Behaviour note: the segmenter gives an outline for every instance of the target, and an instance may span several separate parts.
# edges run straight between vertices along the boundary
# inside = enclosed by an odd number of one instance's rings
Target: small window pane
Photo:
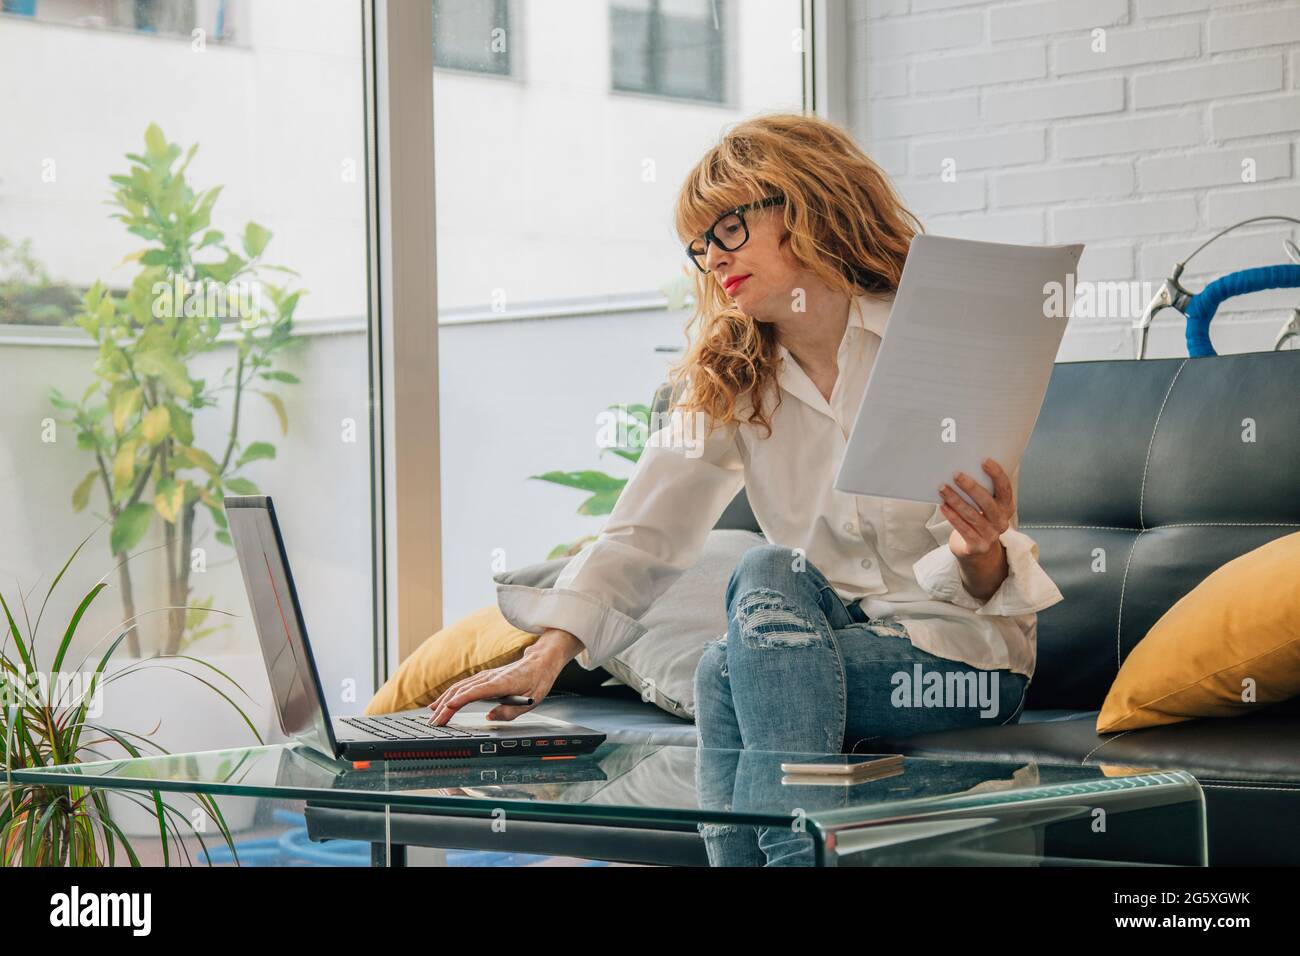
[[[435,66],[506,75],[511,74],[508,0],[434,0],[434,22]]]
[[[614,89],[720,102],[725,101],[725,0],[616,0],[611,6],[612,83]]]

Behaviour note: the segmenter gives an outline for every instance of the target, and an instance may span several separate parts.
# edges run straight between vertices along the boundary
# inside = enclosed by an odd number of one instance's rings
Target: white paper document
[[[1066,278],[1076,272],[1083,245],[1025,246],[919,235],[912,242],[885,331],[835,483],[837,490],[864,495],[940,503],[938,488],[962,470],[992,492],[994,484],[980,462],[991,457],[1011,475],[1016,469],[1035,426],[1073,303],[1064,297],[1075,288]]]

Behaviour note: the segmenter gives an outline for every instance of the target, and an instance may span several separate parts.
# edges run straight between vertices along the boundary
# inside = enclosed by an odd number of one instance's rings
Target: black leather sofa
[[[1164,612],[1218,566],[1275,538],[1300,530],[1300,351],[1182,359],[1058,363],[1020,472],[1019,526],[1040,544],[1040,560],[1066,599],[1039,614],[1038,663],[1022,718],[1017,725],[880,740],[880,751],[1062,764],[1106,764],[1188,770],[1198,778],[1206,794],[1209,864],[1300,864],[1300,698],[1237,718],[1206,719],[1099,736],[1095,716],[1124,658]],[[538,710],[606,731],[612,741],[695,744],[694,726],[643,702],[631,688],[595,687],[603,672],[568,671],[566,690],[543,701]],[[716,526],[758,530],[742,491]],[[1105,571],[1093,571],[1098,548],[1105,550]],[[1247,418],[1254,422],[1254,441],[1243,441]]]

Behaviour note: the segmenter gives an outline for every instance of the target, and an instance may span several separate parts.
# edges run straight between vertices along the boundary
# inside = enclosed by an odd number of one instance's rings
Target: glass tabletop
[[[517,818],[622,825],[725,823],[784,826],[800,815],[825,833],[878,821],[1016,805],[1095,805],[1122,793],[1133,806],[1202,799],[1195,777],[1184,771],[912,757],[878,778],[852,784],[833,777],[822,783],[785,773],[781,764],[824,761],[828,755],[719,750],[695,747],[605,742],[588,756],[569,758],[477,758],[448,762],[372,762],[361,770],[296,743],[15,770],[12,779],[19,783],[295,799],[354,807],[401,808],[455,816],[487,816],[504,808]],[[840,755],[843,760],[865,761],[879,755]]]

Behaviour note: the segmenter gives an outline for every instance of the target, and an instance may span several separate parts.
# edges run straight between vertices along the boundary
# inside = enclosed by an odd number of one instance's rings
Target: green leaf
[[[577,510],[579,514],[592,515],[607,515],[611,513],[622,489],[617,491],[601,492],[587,499]]]
[[[142,433],[145,439],[151,446],[155,446],[169,435],[171,420],[169,409],[166,405],[159,405],[150,410],[144,417],[142,423]]]
[[[154,508],[165,521],[174,524],[183,505],[187,480],[178,481],[168,477],[158,483],[158,489],[154,499]]]
[[[627,479],[619,479],[601,472],[586,470],[575,472],[566,472],[554,471],[529,477],[587,491],[598,492],[619,491],[625,484]]]
[[[198,627],[210,614],[215,595],[202,600],[194,600],[187,610],[185,628],[190,629]]]
[[[295,292],[283,300],[278,306],[277,310],[280,316],[285,317],[291,317],[296,308],[301,295],[301,292]]]
[[[139,443],[135,440],[122,443],[113,461],[112,474],[116,500],[121,498],[134,479],[136,463],[136,449]]]
[[[185,445],[193,444],[192,415],[173,403],[166,403],[169,414],[171,429],[178,441]]]
[[[135,366],[138,371],[146,375],[160,378],[169,390],[180,397],[189,398],[193,393],[193,388],[184,365],[177,357],[160,349],[138,353],[135,357]]]
[[[205,193],[198,201],[189,217],[188,225],[190,235],[202,229],[206,229],[210,222],[212,208],[224,187],[218,186]]]
[[[168,150],[168,145],[165,137],[159,126],[155,123],[150,123],[145,133],[146,155],[149,159],[158,159],[165,158]]]
[[[222,284],[228,284],[247,264],[246,260],[233,253],[229,253],[225,261],[220,263],[213,263],[197,264],[195,270],[197,279],[210,278]]]
[[[288,427],[288,416],[283,402],[279,395],[267,392],[259,392],[272,406],[276,413],[281,427],[282,435],[287,435]]]
[[[143,390],[139,386],[132,388],[119,389],[115,388],[109,399],[109,403],[112,413],[112,421],[115,434],[121,435],[126,429],[126,422],[139,412],[143,397]]]
[[[154,509],[151,505],[138,502],[122,511],[114,521],[110,541],[112,554],[116,555],[129,551],[139,543],[149,527]]]
[[[207,500],[206,489],[204,489],[205,499],[204,504],[208,509],[214,521],[218,528],[223,529],[228,528],[228,520],[223,505]]]
[[[220,468],[213,458],[207,453],[202,450],[192,446],[178,446],[175,453],[177,458],[182,460],[186,463],[177,467],[195,467],[200,468],[214,478],[218,476]]]
[[[214,534],[217,541],[229,547],[233,547],[233,543],[231,537],[227,531],[219,530]]]
[[[256,485],[251,481],[245,478],[239,477],[235,477],[226,480],[224,483],[227,490],[240,495],[257,495],[261,492]]]
[[[254,442],[246,447],[237,462],[237,467],[241,467],[250,462],[263,459],[273,459],[277,456],[275,446],[265,442]]]
[[[99,475],[99,470],[92,470],[82,479],[73,492],[72,501],[74,512],[81,512],[87,506],[93,482]]]
[[[261,373],[261,378],[288,384],[300,384],[300,379],[296,376],[290,373],[283,371],[270,371]]]
[[[243,239],[243,248],[249,259],[255,259],[262,254],[271,237],[271,233],[259,224],[250,221],[246,227]]]

